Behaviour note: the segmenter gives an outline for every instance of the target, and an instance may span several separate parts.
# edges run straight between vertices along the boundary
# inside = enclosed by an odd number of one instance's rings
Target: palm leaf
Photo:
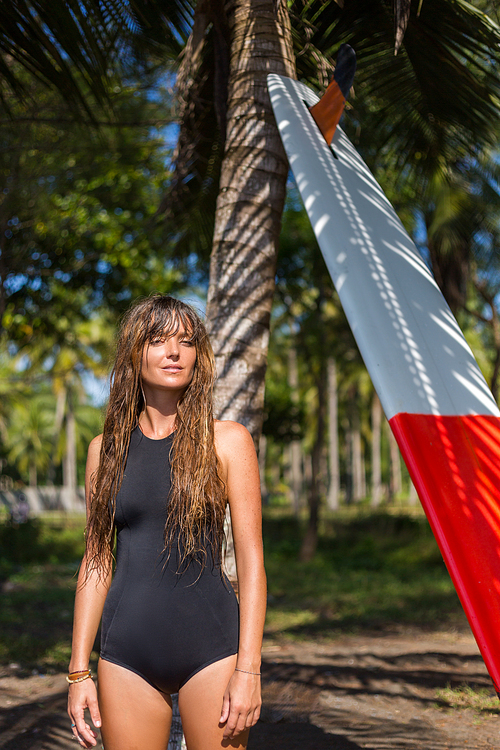
[[[294,17],[295,44],[302,52],[297,59],[299,76],[320,86],[323,82],[317,72],[317,58],[333,59],[340,44],[347,41],[356,49],[358,64],[355,85],[357,98],[370,103],[370,112],[375,114],[379,132],[377,143],[379,150],[388,144],[400,152],[404,161],[417,164],[429,174],[453,157],[457,149],[470,151],[471,147],[490,142],[499,113],[500,83],[497,71],[500,60],[500,30],[493,21],[463,0],[435,0],[423,3],[419,16],[417,0],[413,0],[404,39],[396,58],[393,53],[393,5],[387,0],[350,0],[342,9],[333,3],[325,4],[318,0],[310,0],[305,4],[294,0],[291,11]],[[363,123],[358,120],[355,124],[362,129]]]
[[[161,50],[162,57],[171,59],[179,54],[190,28],[192,9],[188,0],[142,0],[53,0],[49,3],[39,0],[4,0],[0,5],[0,74],[9,90],[18,98],[26,94],[24,83],[11,62],[16,61],[25,69],[48,85],[57,89],[71,106],[84,109],[88,116],[92,118],[92,107],[89,101],[89,96],[102,105],[109,103],[114,71],[124,66],[129,58],[135,60]],[[1,93],[5,107],[9,104],[6,90]]]
[[[179,136],[174,160],[174,170],[170,188],[158,211],[165,221],[167,230],[175,234],[177,254],[184,257],[194,251],[207,263],[210,252],[216,200],[219,189],[219,179],[225,140],[227,87],[229,72],[229,32],[224,20],[224,7],[222,2],[212,0],[208,3],[200,2],[194,16],[192,32],[182,54],[177,79],[177,96],[179,104]]]

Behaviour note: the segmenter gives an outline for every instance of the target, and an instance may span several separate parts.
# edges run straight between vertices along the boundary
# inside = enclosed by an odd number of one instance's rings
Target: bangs
[[[143,346],[148,345],[159,338],[165,337],[169,338],[177,334],[182,328],[190,340],[196,344],[206,336],[205,329],[195,312],[178,300],[171,298],[158,298],[155,302],[147,317],[143,322],[142,341]]]

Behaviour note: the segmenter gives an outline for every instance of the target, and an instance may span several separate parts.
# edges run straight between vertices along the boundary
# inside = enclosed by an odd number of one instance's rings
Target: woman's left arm
[[[263,556],[260,484],[257,456],[251,435],[246,428],[236,422],[217,422],[216,427],[216,447],[224,469],[230,508],[237,569],[240,613],[239,647],[236,668],[227,687],[222,708],[221,723],[226,723],[224,737],[231,739],[255,724],[259,718],[261,703],[260,670],[262,641],[266,607],[266,579]]]

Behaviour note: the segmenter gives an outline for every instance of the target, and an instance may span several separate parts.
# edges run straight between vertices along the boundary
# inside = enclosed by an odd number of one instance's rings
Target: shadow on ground
[[[308,722],[303,722],[291,724],[285,724],[281,723],[272,725],[260,722],[252,729],[248,749],[249,750],[361,750],[361,746],[344,737],[325,732],[320,728]]]
[[[264,649],[263,674],[263,707],[261,721],[252,729],[248,750],[429,750],[491,750],[499,747],[500,720],[496,703],[480,708],[451,708],[441,696],[440,689],[468,685],[479,693],[495,695],[471,635],[417,634],[397,638],[349,637],[333,642],[306,641],[298,643],[267,644]],[[0,750],[74,750],[66,708],[66,693],[63,674],[44,678],[44,674],[21,679],[9,674],[0,680]]]

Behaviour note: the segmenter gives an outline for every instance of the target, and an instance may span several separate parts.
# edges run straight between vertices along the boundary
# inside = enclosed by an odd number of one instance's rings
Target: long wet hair
[[[170,455],[171,483],[165,528],[165,548],[169,553],[175,543],[181,553],[180,565],[195,558],[205,565],[207,543],[211,546],[215,560],[221,561],[224,536],[224,523],[227,494],[214,444],[213,389],[215,377],[215,365],[213,351],[203,322],[190,306],[167,295],[155,294],[136,303],[124,317],[119,334],[114,365],[111,374],[110,398],[106,413],[98,468],[91,480],[91,498],[86,533],[87,571],[96,570],[101,577],[109,572],[114,542],[116,499],[123,477],[132,431],[139,425],[139,418],[146,405],[142,385],[141,371],[144,348],[160,337],[175,335],[181,326],[196,349],[196,361],[193,377],[178,403]]]

